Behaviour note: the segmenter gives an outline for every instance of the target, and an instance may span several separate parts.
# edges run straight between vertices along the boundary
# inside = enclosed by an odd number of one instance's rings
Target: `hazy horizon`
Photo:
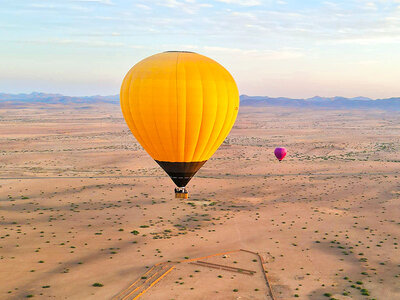
[[[321,98],[345,98],[349,99],[356,98],[368,98],[372,100],[386,99],[393,98],[400,98],[400,96],[395,95],[383,98],[377,98],[367,97],[363,95],[359,95],[351,97],[346,97],[338,94],[333,96],[319,95],[314,95],[310,97],[296,97],[282,96],[260,95],[256,95],[248,94],[242,93],[244,94],[240,94],[240,97],[244,96],[253,97],[262,97],[277,98],[298,99],[302,99],[306,100],[312,98],[320,97]],[[115,94],[92,94],[80,95],[64,94],[60,92],[33,91],[23,92],[8,93],[0,90],[0,94],[17,95],[28,95],[37,94],[54,95],[58,95],[66,97],[77,97],[75,98],[84,97],[114,97],[118,96],[119,98],[119,93]]]

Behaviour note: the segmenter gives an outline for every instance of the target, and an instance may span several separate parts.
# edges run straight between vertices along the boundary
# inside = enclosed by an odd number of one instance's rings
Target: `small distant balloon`
[[[279,147],[274,150],[274,153],[276,157],[279,161],[282,161],[285,156],[286,156],[287,152],[287,150],[286,149],[282,147]]]

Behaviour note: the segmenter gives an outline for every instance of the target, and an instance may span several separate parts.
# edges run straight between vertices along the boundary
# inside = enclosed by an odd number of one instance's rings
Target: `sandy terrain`
[[[135,141],[125,125],[118,106],[104,104],[100,106],[78,107],[49,106],[44,107],[4,108],[0,109],[0,299],[22,299],[26,297],[58,299],[110,299],[128,286],[156,263],[198,257],[242,248],[260,253],[277,299],[400,299],[400,115],[388,112],[314,110],[241,107],[237,123],[224,144],[189,184],[190,199],[186,201],[174,199],[172,182]],[[214,257],[210,262],[242,265],[257,272],[251,276],[186,264],[179,265],[144,295],[142,299],[268,299],[260,265],[244,253],[226,258]],[[280,164],[272,154],[276,146],[285,146],[288,150],[288,157]]]

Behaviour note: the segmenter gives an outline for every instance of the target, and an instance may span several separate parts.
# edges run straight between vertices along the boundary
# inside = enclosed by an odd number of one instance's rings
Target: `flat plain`
[[[186,201],[174,198],[172,182],[134,139],[124,122],[118,104],[88,105],[26,105],[19,107],[0,107],[0,299],[21,299],[27,297],[43,299],[110,299],[128,286],[156,263],[177,261],[240,249],[245,249],[260,253],[276,299],[400,299],[400,113],[363,110],[320,110],[267,107],[241,107],[237,121],[231,133],[220,148],[189,183],[190,198]],[[143,299],[268,299],[265,283],[260,275],[263,271],[252,256],[241,253],[207,259],[212,263],[235,265],[256,271],[253,276],[188,264],[179,265],[143,295]],[[287,147],[288,155],[282,163],[276,160],[272,151],[279,146]]]

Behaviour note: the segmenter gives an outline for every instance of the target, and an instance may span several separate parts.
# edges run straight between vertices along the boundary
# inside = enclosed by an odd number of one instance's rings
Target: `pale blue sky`
[[[381,97],[400,96],[400,0],[367,0],[327,1],[303,0],[146,0],[0,0],[0,92],[29,92],[34,91],[57,92],[69,95],[117,94],[124,75],[136,62],[150,55],[167,50],[190,50],[209,56],[224,65],[236,79],[241,94],[296,97],[325,96],[358,96]]]

